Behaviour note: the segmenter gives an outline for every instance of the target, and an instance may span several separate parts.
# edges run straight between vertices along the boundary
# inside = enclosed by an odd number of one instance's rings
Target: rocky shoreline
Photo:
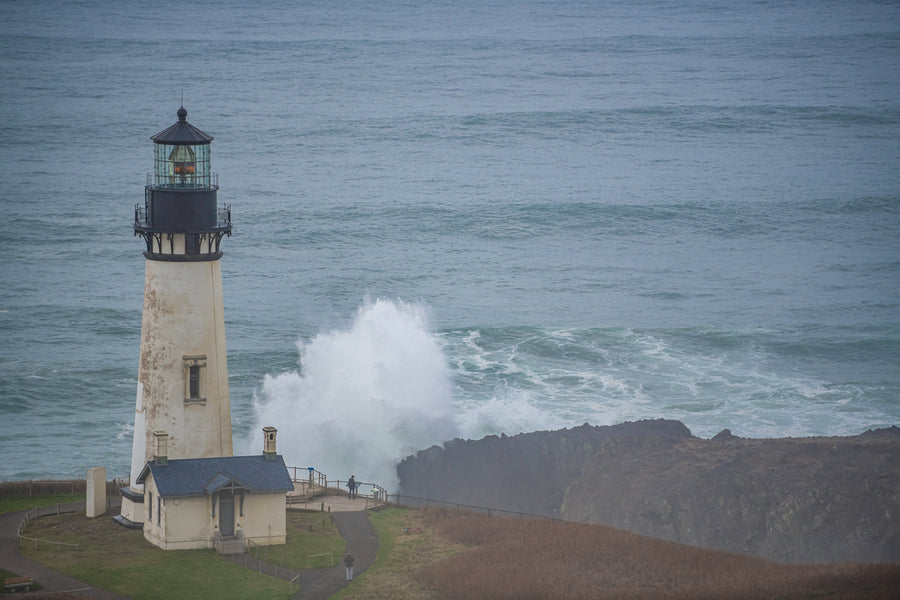
[[[403,493],[454,502],[605,524],[669,541],[758,556],[785,563],[872,562],[900,562],[900,428],[892,427],[847,437],[752,439],[738,437],[725,430],[711,439],[696,438],[680,421],[650,420],[601,427],[586,425],[569,429],[469,440],[454,440],[410,455],[397,466]]]

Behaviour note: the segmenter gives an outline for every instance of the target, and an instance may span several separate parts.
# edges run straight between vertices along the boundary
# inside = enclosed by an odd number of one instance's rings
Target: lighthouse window
[[[182,185],[193,184],[195,172],[195,163],[196,157],[192,147],[185,145],[177,145],[170,154],[169,158],[171,165],[171,171],[174,177],[174,183]]]
[[[190,381],[190,392],[189,396],[192,400],[200,397],[200,367],[195,365],[190,367],[189,373]]]
[[[209,144],[192,145],[188,144],[169,144],[157,143],[154,150],[155,162],[155,178],[153,182],[155,186],[178,188],[189,188],[202,187],[210,185],[210,153]]]
[[[185,385],[184,391],[185,395],[184,397],[186,402],[204,402],[204,398],[206,357],[205,355],[188,355],[183,357]]]

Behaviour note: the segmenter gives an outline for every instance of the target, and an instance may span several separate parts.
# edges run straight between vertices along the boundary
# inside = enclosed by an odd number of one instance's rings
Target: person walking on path
[[[357,485],[355,481],[355,476],[352,474],[347,484],[349,490],[348,495],[348,499],[352,499],[356,498],[356,491]]]
[[[346,577],[347,581],[352,581],[353,577],[353,572],[355,561],[355,559],[349,551],[344,558],[344,562],[346,569]]]

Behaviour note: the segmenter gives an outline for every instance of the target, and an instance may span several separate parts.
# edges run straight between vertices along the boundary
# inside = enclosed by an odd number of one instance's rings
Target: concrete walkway
[[[354,578],[368,569],[374,561],[378,546],[378,540],[366,513],[358,511],[352,512],[334,512],[334,521],[342,538],[347,542],[347,550],[355,557]],[[327,569],[301,571],[300,580],[303,589],[295,596],[293,600],[324,600],[337,592],[348,584],[346,580],[346,571],[342,557],[336,557],[337,566]]]
[[[42,593],[61,592],[72,592],[74,597],[82,596],[94,600],[128,600],[128,598],[83,583],[23,557],[18,550],[17,541],[18,526],[27,511],[0,515],[0,567],[16,574],[31,577],[43,586]],[[325,510],[331,512],[338,532],[347,544],[347,549],[355,558],[354,577],[366,571],[374,561],[378,546],[378,540],[364,509],[372,506],[372,501],[362,498],[351,500],[343,496],[323,496],[310,503],[310,508],[318,509],[324,502]],[[245,554],[222,558],[249,569],[297,583],[301,586],[300,591],[294,596],[294,600],[325,600],[347,585],[343,556],[335,557],[336,566],[323,569],[292,570],[265,563]],[[33,594],[24,597],[41,597]]]
[[[351,500],[344,496],[325,496],[317,498],[309,504],[309,509],[318,509],[324,505],[326,511],[331,512],[338,532],[347,544],[347,550],[355,557],[354,578],[366,571],[374,562],[378,547],[377,537],[365,511],[366,507],[373,506],[371,499],[359,498]],[[323,569],[286,569],[257,560],[247,555],[236,555],[223,558],[252,570],[297,583],[302,587],[292,600],[325,600],[339,591],[347,585],[343,556],[335,556],[335,566]]]

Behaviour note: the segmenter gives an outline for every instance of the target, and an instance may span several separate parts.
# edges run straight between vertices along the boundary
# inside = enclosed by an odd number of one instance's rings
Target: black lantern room
[[[210,169],[210,143],[214,138],[188,123],[186,110],[182,106],[177,112],[178,122],[151,137],[154,142],[154,172],[148,173],[144,205],[136,204],[134,232],[145,240],[147,247],[145,256],[152,260],[189,261],[216,260],[221,257],[220,244],[222,237],[231,233],[230,207],[217,205],[218,178]]]

